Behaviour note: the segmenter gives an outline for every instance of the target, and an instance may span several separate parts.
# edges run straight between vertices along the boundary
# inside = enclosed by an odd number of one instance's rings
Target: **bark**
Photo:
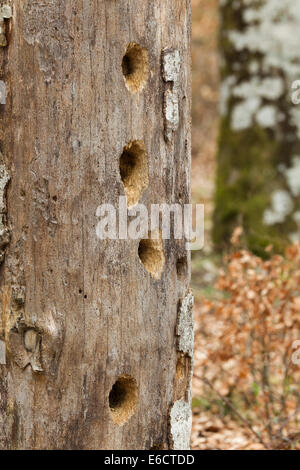
[[[260,254],[264,254],[266,245],[272,244],[276,250],[281,251],[288,242],[299,239],[299,194],[300,143],[299,108],[292,103],[292,83],[300,78],[299,51],[296,38],[300,27],[299,0],[256,0],[235,2],[224,0],[221,4],[221,26],[220,43],[223,61],[222,66],[221,114],[214,236],[217,247],[226,247],[235,225],[243,225],[245,232],[245,240],[249,248]]]
[[[143,203],[149,208],[152,203],[188,203],[190,198],[190,6],[188,0],[143,1],[135,0],[84,0],[80,2],[53,0],[15,0],[0,3],[13,12],[2,15],[1,40],[0,134],[2,158],[0,170],[1,248],[0,397],[0,448],[5,449],[121,449],[188,448],[191,421],[190,402],[190,383],[192,363],[192,298],[188,291],[190,263],[183,240],[157,241],[150,246],[139,240],[99,240],[96,235],[98,205],[107,202],[118,208],[119,196],[127,195],[129,204]],[[130,171],[132,158],[135,162],[134,171]]]

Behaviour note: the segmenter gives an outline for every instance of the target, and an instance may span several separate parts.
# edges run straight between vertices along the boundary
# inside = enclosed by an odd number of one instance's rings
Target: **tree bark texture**
[[[293,104],[293,83],[300,78],[298,35],[300,24],[300,0],[241,0],[237,2],[224,0],[220,2],[221,8],[221,24],[220,43],[222,55],[221,122],[220,131],[214,236],[217,246],[222,247],[227,245],[235,225],[243,225],[245,232],[245,240],[249,248],[260,255],[264,255],[266,246],[272,244],[275,250],[280,251],[291,241],[299,240],[300,207],[299,203],[300,187],[299,182],[300,160],[300,105]]]
[[[118,208],[119,196],[126,196],[130,204],[188,203],[190,199],[190,8],[189,0],[81,0],[15,0],[1,2],[1,32],[0,133],[1,147],[0,186],[1,224],[0,423],[0,448],[5,449],[120,449],[188,448],[191,421],[190,404],[190,384],[192,365],[192,297],[189,291],[189,257],[186,253],[184,240],[159,241],[151,247],[143,247],[140,240],[99,240],[96,235],[98,205],[106,202]],[[130,171],[129,159],[136,159],[135,172]]]

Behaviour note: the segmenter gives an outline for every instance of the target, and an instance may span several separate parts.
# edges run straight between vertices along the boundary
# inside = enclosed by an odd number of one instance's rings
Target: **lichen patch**
[[[163,79],[167,82],[177,82],[180,70],[181,63],[180,60],[180,55],[178,50],[175,50],[165,49],[162,54],[163,60]]]
[[[183,399],[182,399],[175,402],[171,408],[170,417],[170,435],[172,442],[172,449],[177,450],[190,450],[190,440],[192,424],[192,413],[190,403],[188,403]]]
[[[10,5],[8,4],[4,4],[0,6],[0,47],[4,47],[7,46],[7,30],[8,22],[12,16],[12,9]]]
[[[164,105],[165,127],[165,134],[167,141],[171,141],[174,132],[178,129],[179,121],[179,107],[178,94],[176,90],[166,90],[164,97]]]
[[[172,142],[173,134],[178,129],[179,123],[179,78],[181,62],[180,58],[180,54],[178,50],[164,49],[162,55],[162,75],[163,79],[166,83],[165,86],[163,110],[164,114],[165,140],[168,142]]]
[[[176,331],[178,338],[178,350],[192,358],[193,357],[194,343],[194,327],[193,312],[194,298],[191,292],[180,301],[178,315]]]
[[[5,365],[6,363],[6,349],[5,342],[2,340],[0,340],[0,365]]]
[[[6,246],[8,245],[10,238],[10,233],[6,225],[6,192],[7,186],[10,180],[10,177],[8,173],[4,164],[0,164],[0,263],[3,261],[5,253]]]

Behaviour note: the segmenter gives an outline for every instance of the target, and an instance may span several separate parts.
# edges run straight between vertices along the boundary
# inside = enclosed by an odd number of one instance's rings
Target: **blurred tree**
[[[300,105],[293,104],[292,97],[295,92],[292,88],[294,81],[300,78],[300,58],[298,37],[300,26],[300,0],[238,0],[234,1],[221,0],[221,21],[220,44],[222,56],[221,119],[219,144],[216,201],[214,224],[214,241],[219,248],[225,247],[235,226],[241,223],[245,230],[245,236],[248,247],[257,253],[262,254],[266,245],[273,244],[276,250],[281,250],[288,240],[299,239],[300,207],[299,201],[300,191]]]

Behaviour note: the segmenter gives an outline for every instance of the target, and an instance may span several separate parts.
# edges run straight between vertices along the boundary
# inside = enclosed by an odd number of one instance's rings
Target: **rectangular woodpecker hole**
[[[120,426],[124,425],[131,417],[135,413],[136,409],[138,396],[138,392],[136,380],[132,377],[127,375],[123,375],[115,382],[109,394],[109,405],[111,412],[112,419],[114,423]]]
[[[6,346],[4,341],[2,340],[0,340],[0,365],[6,365]]]
[[[148,165],[145,147],[142,141],[134,140],[136,141],[131,141],[123,148],[123,152],[120,158],[120,174],[124,187],[127,199],[127,203],[128,207],[134,206],[138,203],[141,196],[147,187],[149,182],[148,173]]]

